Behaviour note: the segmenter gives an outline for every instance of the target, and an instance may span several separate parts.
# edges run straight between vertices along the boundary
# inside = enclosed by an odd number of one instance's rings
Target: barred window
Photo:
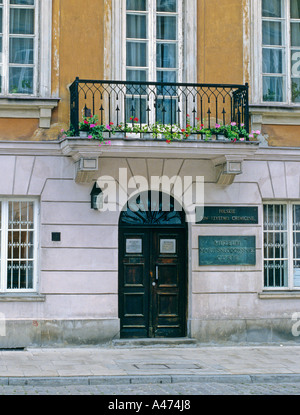
[[[269,288],[300,289],[300,204],[268,204],[264,205],[264,287]]]
[[[37,246],[37,202],[25,200],[2,200],[0,212],[1,214],[1,248],[0,252],[1,264],[1,291],[36,291],[36,268]]]

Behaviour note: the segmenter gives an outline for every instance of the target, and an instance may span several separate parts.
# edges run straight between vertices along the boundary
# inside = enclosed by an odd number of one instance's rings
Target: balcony
[[[218,140],[223,134],[222,127],[228,126],[224,136],[230,141],[249,140],[249,118],[248,85],[195,84],[187,83],[132,82],[120,81],[86,80],[77,78],[70,87],[70,126],[74,136],[79,136],[80,131],[79,124],[85,117],[97,116],[98,124],[103,126],[103,130],[110,139],[132,137],[136,139],[165,139],[169,142],[175,140],[192,141],[190,140],[212,141],[212,136]],[[230,134],[230,130],[238,131],[237,135]]]

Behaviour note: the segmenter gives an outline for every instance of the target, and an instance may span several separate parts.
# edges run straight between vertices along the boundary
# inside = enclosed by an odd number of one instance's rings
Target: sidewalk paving
[[[0,350],[0,385],[55,385],[78,384],[92,385],[103,384],[156,383],[207,382],[300,382],[300,345],[210,346],[197,345],[173,347],[150,346],[138,347],[118,347],[111,344],[97,347],[37,348],[30,348],[23,350]]]

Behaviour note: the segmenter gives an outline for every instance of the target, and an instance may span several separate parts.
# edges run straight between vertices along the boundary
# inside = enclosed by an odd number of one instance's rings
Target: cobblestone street
[[[186,382],[188,383],[168,384],[152,384],[130,385],[79,385],[57,386],[0,386],[0,395],[111,395],[115,396],[124,395],[171,395],[175,396],[186,395],[300,395],[300,383],[255,383],[243,383],[239,384],[235,383],[204,383]]]

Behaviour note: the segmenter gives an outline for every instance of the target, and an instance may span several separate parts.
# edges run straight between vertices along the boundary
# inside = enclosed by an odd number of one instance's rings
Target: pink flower
[[[111,130],[111,129],[110,125],[106,125],[106,129]]]
[[[242,137],[241,139],[240,137],[240,141],[244,141],[246,139]]]
[[[241,123],[241,127],[244,127],[244,123]]]
[[[249,138],[254,138],[254,135],[253,134],[249,134]]]
[[[260,131],[258,129],[255,133],[259,135],[260,133]]]
[[[94,128],[96,125],[97,124],[92,124],[91,123],[90,128]]]
[[[62,134],[64,131],[64,129],[61,129]]]
[[[231,126],[236,126],[236,122],[231,122]]]
[[[92,135],[88,135],[88,138],[91,139],[92,139],[93,136]]]
[[[216,124],[215,126],[216,128],[220,128],[220,124]]]
[[[88,124],[90,123],[86,120],[84,120],[84,124]]]

